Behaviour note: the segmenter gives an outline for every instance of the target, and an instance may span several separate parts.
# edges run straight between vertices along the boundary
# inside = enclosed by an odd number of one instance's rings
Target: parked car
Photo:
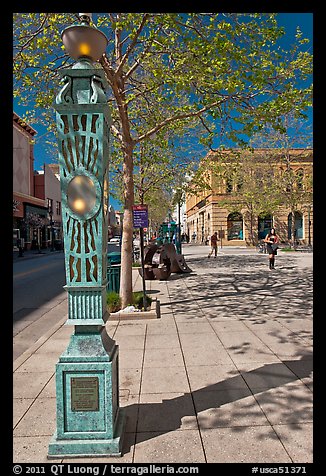
[[[114,243],[114,242],[116,243],[120,243],[120,236],[116,236],[112,237],[109,241],[109,242]]]

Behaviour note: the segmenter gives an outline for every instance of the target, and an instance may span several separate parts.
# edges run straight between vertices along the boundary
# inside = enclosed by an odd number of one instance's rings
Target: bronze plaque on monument
[[[99,411],[99,384],[98,377],[76,377],[71,379],[71,407],[72,411]]]

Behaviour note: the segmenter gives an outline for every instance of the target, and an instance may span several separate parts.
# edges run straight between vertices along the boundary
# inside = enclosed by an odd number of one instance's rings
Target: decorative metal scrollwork
[[[91,86],[92,94],[90,99],[90,103],[105,103],[107,102],[105,94],[103,88],[103,82],[101,77],[94,75],[91,80]]]
[[[64,76],[61,81],[65,83],[63,87],[58,94],[56,98],[56,104],[68,104],[73,102],[71,95],[72,78],[68,76]]]

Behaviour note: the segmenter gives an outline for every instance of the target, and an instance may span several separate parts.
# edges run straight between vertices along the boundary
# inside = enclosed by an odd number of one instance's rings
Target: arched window
[[[268,214],[269,215],[264,215],[262,214],[258,216],[258,239],[260,240],[265,238],[265,237],[272,227],[273,220],[272,219],[272,215]]]
[[[303,239],[303,214],[297,211],[295,213],[295,226],[294,224],[295,230],[295,239],[298,240]],[[288,216],[288,239],[291,239],[292,218],[292,216],[291,212]]]
[[[242,214],[237,212],[234,212],[229,214],[227,218],[227,222],[228,240],[243,239],[243,219]]]
[[[304,188],[303,183],[304,173],[303,169],[299,169],[296,174],[296,178],[297,190],[301,190],[301,192]]]
[[[230,194],[231,192],[232,194],[233,188],[233,183],[231,178],[227,177],[226,180],[226,193]]]
[[[293,173],[292,169],[286,169],[283,173],[282,177],[283,179],[284,186],[284,190],[289,193],[293,191],[294,179]]]

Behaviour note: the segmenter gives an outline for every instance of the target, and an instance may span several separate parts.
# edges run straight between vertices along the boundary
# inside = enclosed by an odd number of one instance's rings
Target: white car
[[[115,236],[109,240],[109,242],[114,243],[120,243],[120,238],[119,236]]]

